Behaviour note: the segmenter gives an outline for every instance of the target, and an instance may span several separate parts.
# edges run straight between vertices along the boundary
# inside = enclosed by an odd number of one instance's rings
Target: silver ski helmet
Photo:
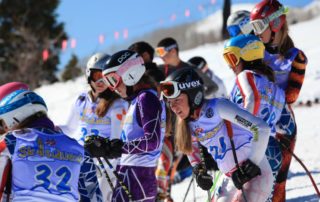
[[[104,66],[109,58],[110,58],[110,55],[103,53],[97,53],[93,55],[89,58],[89,59],[86,66],[86,70],[85,74],[88,82],[89,84],[91,80],[91,75],[92,71],[96,70],[100,70],[102,73],[102,71],[104,68]]]
[[[234,37],[240,34],[250,34],[253,30],[253,28],[251,24],[250,23],[250,12],[245,10],[240,10],[233,13],[228,17],[227,24],[227,28],[228,32],[231,37]]]

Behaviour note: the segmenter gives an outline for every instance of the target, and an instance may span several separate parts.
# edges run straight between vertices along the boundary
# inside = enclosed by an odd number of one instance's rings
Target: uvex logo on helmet
[[[131,55],[130,52],[125,52],[124,54],[120,56],[117,60],[119,63],[123,63],[123,61],[129,57]]]
[[[192,88],[198,87],[202,85],[200,81],[201,80],[196,80],[198,81],[193,81],[189,82],[181,83],[178,84],[180,90]]]

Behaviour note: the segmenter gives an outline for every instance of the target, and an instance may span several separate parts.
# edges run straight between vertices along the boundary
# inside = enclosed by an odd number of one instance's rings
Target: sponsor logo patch
[[[235,120],[236,118],[237,122],[246,127],[251,127],[252,125],[252,123],[244,118],[238,115],[236,115]]]

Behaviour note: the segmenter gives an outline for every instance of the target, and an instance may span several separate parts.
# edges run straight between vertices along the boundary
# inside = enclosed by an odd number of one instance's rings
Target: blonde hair
[[[190,154],[192,151],[192,144],[191,131],[188,125],[188,124],[187,120],[181,119],[178,116],[176,120],[175,133],[175,140],[176,146],[178,150],[185,154]]]

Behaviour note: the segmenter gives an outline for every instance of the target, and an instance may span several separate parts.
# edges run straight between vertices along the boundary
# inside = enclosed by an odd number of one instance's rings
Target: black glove
[[[122,152],[122,148],[124,144],[120,139],[112,139],[110,142],[111,149],[109,153],[106,157],[111,159],[116,158],[122,157],[121,156]]]
[[[84,147],[91,157],[103,157],[110,153],[111,148],[111,144],[108,138],[104,138],[100,136],[86,136],[85,138],[85,142]]]
[[[259,167],[252,162],[252,161],[248,159],[249,160],[244,161],[240,167],[240,169],[238,169],[232,173],[232,179],[234,184],[236,188],[240,190],[245,183],[249,181],[255,177],[259,175],[261,175],[261,171]]]
[[[207,171],[201,163],[197,165],[193,168],[193,173],[195,174],[196,180],[197,183],[200,188],[204,190],[210,190],[210,189],[213,185],[213,180],[212,176],[210,176],[207,172]]]

